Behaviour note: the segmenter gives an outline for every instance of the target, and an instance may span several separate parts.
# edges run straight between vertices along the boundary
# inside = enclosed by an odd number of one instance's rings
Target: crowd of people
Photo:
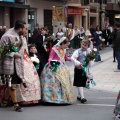
[[[41,28],[37,27],[33,32],[33,36],[29,39],[27,45],[27,26],[25,21],[21,20],[17,20],[14,27],[6,31],[2,36],[0,42],[0,47],[3,46],[9,46],[13,44],[12,51],[5,54],[4,59],[0,60],[0,101],[2,107],[7,107],[11,101],[14,107],[14,111],[22,111],[22,107],[20,107],[20,104],[35,104],[43,102],[49,103],[62,104],[73,104],[75,101],[75,97],[73,87],[74,86],[78,87],[78,92],[77,99],[82,103],[86,103],[87,101],[84,94],[83,88],[86,87],[87,80],[93,80],[93,77],[91,73],[87,74],[83,69],[85,67],[90,70],[90,62],[88,65],[84,66],[85,61],[88,54],[96,47],[95,55],[96,54],[95,62],[101,61],[101,57],[99,52],[101,44],[103,44],[107,47],[109,45],[113,43],[115,55],[118,62],[118,70],[120,70],[119,39],[120,37],[119,32],[120,24],[115,25],[118,28],[111,32],[107,27],[101,32],[98,25],[95,30],[92,26],[89,30],[85,31],[81,26],[80,31],[76,25],[73,29],[71,23],[67,26],[63,28],[59,28],[53,39],[55,40],[47,39],[51,36],[48,29],[44,27]],[[74,78],[73,82],[72,82],[70,73],[66,65],[66,61],[70,61],[74,63]],[[66,49],[71,48],[76,49],[70,58],[66,54]],[[14,49],[17,48],[17,50]]]

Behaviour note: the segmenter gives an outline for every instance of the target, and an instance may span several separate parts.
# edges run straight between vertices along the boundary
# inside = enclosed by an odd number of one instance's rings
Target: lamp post
[[[99,18],[100,22],[99,20],[100,26],[100,30],[101,28],[101,16],[102,4],[102,0],[98,0],[100,7]]]

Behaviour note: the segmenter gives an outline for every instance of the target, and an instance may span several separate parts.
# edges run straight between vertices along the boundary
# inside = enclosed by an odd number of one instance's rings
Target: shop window
[[[88,5],[89,4],[89,0],[84,0],[84,5]]]

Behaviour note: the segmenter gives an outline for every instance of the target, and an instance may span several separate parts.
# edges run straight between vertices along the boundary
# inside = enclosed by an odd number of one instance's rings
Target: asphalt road
[[[27,106],[23,107],[24,109],[24,111],[20,113],[13,111],[13,108],[9,107],[10,108],[1,108],[0,106],[0,120],[114,120],[114,116],[113,111],[116,99],[117,93],[118,92],[114,92],[98,89],[89,89],[91,90],[85,89],[85,96],[86,96],[88,101],[86,104],[82,104],[78,101],[76,99],[76,102],[72,105],[54,105],[42,104],[31,106]],[[72,64],[70,63],[66,63],[70,66],[72,66]],[[77,96],[77,91],[75,87],[75,93]],[[104,52],[102,51],[103,53],[101,54],[104,54]],[[96,66],[97,64],[93,65]],[[105,51],[108,52],[108,50]],[[70,70],[72,69],[70,68],[69,68]],[[108,60],[107,58],[106,61]]]

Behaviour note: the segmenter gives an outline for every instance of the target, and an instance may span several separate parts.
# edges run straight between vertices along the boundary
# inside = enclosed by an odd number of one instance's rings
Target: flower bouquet
[[[50,63],[52,68],[51,69],[52,71],[56,71],[60,64],[60,62],[56,60],[54,60],[50,61]]]
[[[12,52],[18,52],[18,47],[17,47],[13,44],[9,43],[9,44],[1,46],[0,47],[0,61],[4,60],[6,54],[10,54]]]
[[[87,53],[85,60],[83,64],[83,68],[82,68],[84,72],[83,71],[83,76],[85,72],[86,74],[87,68],[88,64],[89,66],[90,61],[94,60],[97,56],[96,53],[97,49],[95,47],[88,55]]]
[[[53,41],[55,38],[55,34],[54,33],[51,35],[46,38],[45,37],[44,43]]]
[[[38,58],[36,57],[32,57],[30,58],[34,65],[37,71],[39,69],[40,63],[39,65],[40,62]]]
[[[106,39],[102,38],[102,42],[105,42],[105,40]]]
[[[95,47],[89,54],[87,54],[85,61],[87,66],[88,65],[90,61],[94,60],[97,56],[96,54],[97,50]]]

